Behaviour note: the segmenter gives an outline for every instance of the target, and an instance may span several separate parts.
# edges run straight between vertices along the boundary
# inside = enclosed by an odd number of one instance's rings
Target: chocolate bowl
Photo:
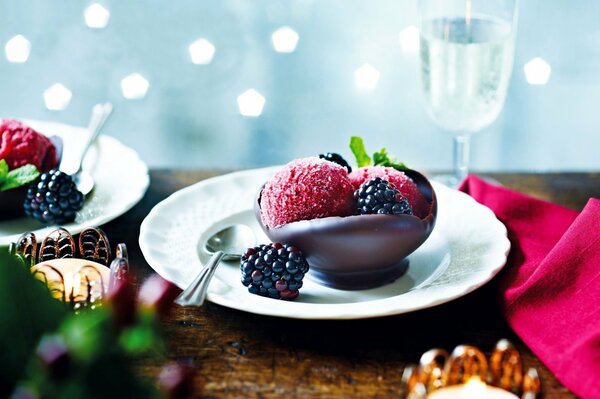
[[[12,218],[20,217],[24,215],[23,204],[25,200],[28,186],[24,186],[1,192],[0,193],[0,221],[5,220],[14,219]]]
[[[432,185],[425,176],[413,170],[404,172],[413,180],[430,205],[429,212],[423,219],[412,215],[356,215],[344,217],[329,217],[295,222],[286,224],[277,228],[269,228],[263,224],[260,214],[260,190],[254,204],[255,216],[266,235],[274,242],[287,243],[296,246],[304,253],[310,266],[309,276],[321,284],[334,288],[348,290],[357,290],[373,288],[392,282],[405,273],[408,267],[407,257],[426,241],[434,227],[437,213],[437,200]]]

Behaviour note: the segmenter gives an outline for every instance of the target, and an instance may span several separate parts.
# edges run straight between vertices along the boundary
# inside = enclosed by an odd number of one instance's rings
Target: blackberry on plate
[[[82,193],[78,191],[74,182],[71,176],[57,169],[53,169],[47,172],[42,173],[38,180],[29,187],[23,207],[26,215],[32,217],[41,222],[48,225],[57,224],[73,221],[77,212],[83,207],[84,197]]]
[[[352,170],[350,166],[346,160],[340,155],[336,153],[326,152],[328,153],[323,154],[319,154],[319,158],[338,164],[347,169],[348,173],[352,172]]]
[[[248,248],[240,260],[241,278],[242,284],[247,287],[250,293],[277,299],[291,300],[296,298],[302,285],[302,281],[309,268],[307,261],[299,249],[290,245],[278,243],[260,245],[252,248]]]
[[[413,215],[412,210],[406,198],[401,195],[394,185],[379,177],[375,177],[362,184],[359,189],[355,190],[354,196],[357,201],[358,211],[359,214],[384,214],[399,215],[404,214]]]

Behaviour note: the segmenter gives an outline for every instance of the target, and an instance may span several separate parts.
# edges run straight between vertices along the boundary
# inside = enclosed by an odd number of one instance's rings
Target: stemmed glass
[[[517,15],[517,0],[420,0],[419,9],[421,74],[427,109],[435,123],[454,135],[454,174],[449,176],[438,176],[436,180],[455,188],[468,175],[470,135],[491,124],[501,112],[505,99],[513,65]]]

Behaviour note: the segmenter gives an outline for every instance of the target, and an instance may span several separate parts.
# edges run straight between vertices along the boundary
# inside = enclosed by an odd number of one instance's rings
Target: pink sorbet
[[[422,218],[428,215],[430,207],[429,203],[421,193],[415,183],[406,174],[391,167],[373,166],[367,166],[355,170],[348,175],[355,189],[357,189],[365,182],[375,177],[379,177],[386,180],[395,185],[400,192],[407,200],[413,210],[413,214]]]
[[[38,170],[45,171],[49,170],[57,166],[58,162],[56,149],[50,140],[45,136],[37,132],[28,126],[17,120],[11,119],[5,119],[0,122],[0,159],[3,159],[7,162],[9,169],[14,169],[29,163],[35,165]]]
[[[286,165],[269,180],[262,191],[260,204],[262,221],[268,228],[275,228],[291,222],[334,216],[348,216],[353,212],[354,204],[353,194],[354,188],[348,176],[347,170],[340,165],[314,157],[295,159]]]

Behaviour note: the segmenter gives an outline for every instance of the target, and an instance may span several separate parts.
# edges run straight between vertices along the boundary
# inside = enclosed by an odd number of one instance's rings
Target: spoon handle
[[[222,251],[216,251],[207,264],[198,274],[192,283],[175,299],[175,303],[182,306],[202,306],[206,297],[210,281],[214,275],[216,269],[221,261],[226,256]]]
[[[77,168],[74,174],[79,173],[82,169],[83,161],[89,149],[99,135],[110,114],[112,113],[113,107],[110,101],[102,104],[96,104],[92,110],[92,115],[89,122],[88,129],[90,131],[90,135],[81,154]]]

